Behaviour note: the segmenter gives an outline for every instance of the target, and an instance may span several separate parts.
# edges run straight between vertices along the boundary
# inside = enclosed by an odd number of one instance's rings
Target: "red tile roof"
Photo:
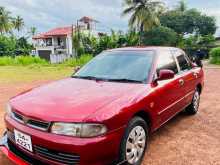
[[[34,39],[40,39],[47,38],[51,36],[55,36],[68,35],[72,33],[71,30],[72,32],[72,27],[70,26],[66,27],[63,27],[55,28],[47,32],[43,33],[37,35],[32,37]]]

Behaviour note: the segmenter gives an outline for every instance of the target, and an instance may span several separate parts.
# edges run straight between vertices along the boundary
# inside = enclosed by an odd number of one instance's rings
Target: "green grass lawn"
[[[22,83],[31,83],[37,81],[46,81],[59,79],[70,76],[73,72],[73,68],[71,67],[52,67],[26,66],[27,67],[21,66],[1,66],[0,69],[0,84],[5,83],[11,84]]]

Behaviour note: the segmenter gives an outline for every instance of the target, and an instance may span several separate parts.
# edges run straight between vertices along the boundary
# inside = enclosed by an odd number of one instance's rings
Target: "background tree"
[[[21,16],[15,16],[17,17],[13,18],[12,23],[14,27],[14,29],[16,29],[19,33],[21,30],[24,26],[24,22],[23,18],[19,17]]]
[[[8,11],[4,9],[6,8],[0,6],[0,32],[1,34],[10,32],[12,28],[11,20],[11,16],[9,15],[12,14]]]
[[[35,27],[30,27],[30,33],[32,36],[36,35],[37,31],[37,28]]]
[[[177,40],[177,33],[173,30],[167,27],[159,26],[161,27],[156,27],[149,31],[144,33],[144,37],[142,43],[143,41],[144,45],[162,46],[176,46]]]
[[[129,22],[129,26],[132,28],[134,28],[142,32],[145,31],[147,31],[151,29],[155,26],[156,26],[160,25],[160,21],[158,16],[160,11],[163,9],[163,4],[161,1],[145,0],[124,0],[125,9],[124,10],[122,14],[122,16],[126,16],[129,15],[130,17]]]
[[[211,17],[203,14],[196,9],[191,9],[183,11],[181,11],[178,9],[173,9],[175,10],[170,10],[164,13],[160,16],[160,21],[162,26],[165,26],[170,28],[177,32],[180,35],[191,34],[196,33],[202,35],[206,35],[211,34],[213,35],[216,31],[217,27],[216,25],[216,21],[214,17]]]
[[[0,56],[14,56],[15,54],[15,52],[14,52],[16,48],[16,39],[13,37],[8,37],[1,35],[0,36]]]
[[[180,0],[178,4],[175,9],[176,10],[182,12],[186,11],[187,9],[187,5],[185,0]]]

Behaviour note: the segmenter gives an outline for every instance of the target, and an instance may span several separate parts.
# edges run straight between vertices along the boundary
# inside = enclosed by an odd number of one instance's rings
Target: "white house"
[[[59,63],[75,55],[74,48],[73,50],[72,43],[72,34],[76,32],[76,26],[69,26],[65,27],[60,27],[52,29],[47,32],[42,33],[32,37],[35,48],[36,50],[36,55],[49,61],[52,63]],[[100,33],[96,31],[96,25],[97,21],[89,17],[84,17],[79,20],[78,21],[78,27],[80,27],[80,31],[84,33],[89,33],[93,35],[98,36],[99,34]]]

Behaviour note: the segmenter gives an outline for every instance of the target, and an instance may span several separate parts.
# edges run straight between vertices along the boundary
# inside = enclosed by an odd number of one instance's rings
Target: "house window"
[[[47,38],[46,41],[46,46],[52,46],[52,38]]]
[[[57,38],[58,46],[61,46],[61,42],[62,42],[60,37]]]

